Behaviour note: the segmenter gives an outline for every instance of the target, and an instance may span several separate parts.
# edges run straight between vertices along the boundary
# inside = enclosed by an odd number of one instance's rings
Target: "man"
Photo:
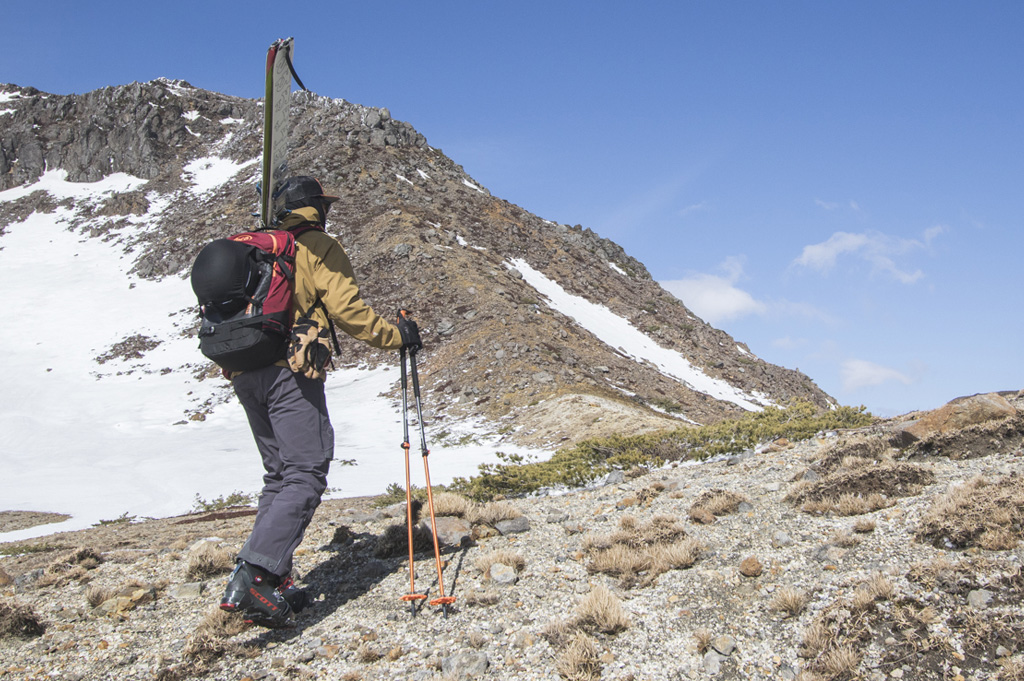
[[[323,231],[328,210],[337,197],[325,195],[319,181],[306,175],[286,179],[281,188],[285,209],[278,228],[296,233],[294,307],[296,318],[290,351],[303,356],[283,360],[261,369],[239,373],[232,378],[233,387],[245,411],[266,472],[253,530],[240,552],[220,605],[222,610],[243,612],[247,620],[268,627],[289,626],[293,614],[307,606],[306,593],[294,587],[290,578],[293,552],[298,547],[326,488],[326,479],[334,448],[334,434],[326,404],[322,370],[329,351],[317,342],[331,325],[328,316],[344,332],[378,349],[421,348],[417,325],[401,315],[397,326],[387,322],[362,301],[349,259],[338,241]],[[306,341],[312,338],[313,353],[295,335],[301,329]]]

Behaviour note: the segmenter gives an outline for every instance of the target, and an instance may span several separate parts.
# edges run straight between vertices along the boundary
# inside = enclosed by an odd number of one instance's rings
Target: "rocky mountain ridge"
[[[633,432],[733,416],[754,405],[806,400],[823,407],[833,402],[805,375],[764,362],[730,337],[700,320],[653,280],[645,268],[618,245],[582,227],[554,224],[493,196],[410,125],[392,118],[388,111],[298,91],[293,96],[290,161],[293,172],[313,175],[342,197],[329,216],[328,231],[339,236],[354,263],[366,300],[382,312],[408,307],[420,318],[427,346],[422,368],[427,403],[434,421],[485,418],[519,441],[549,444],[617,431]],[[100,204],[64,199],[63,205],[76,213],[74,228],[96,238],[117,240],[134,259],[134,273],[149,278],[184,276],[199,248],[210,239],[253,227],[254,187],[261,144],[261,102],[199,90],[182,81],[158,80],[63,97],[10,85],[0,86],[0,190],[29,186],[48,171],[63,170],[71,182],[94,182],[121,172],[142,181],[136,189],[115,194]],[[558,296],[599,305],[637,330],[654,355],[667,350],[684,369],[673,372],[630,347],[612,345],[536,289],[539,281],[554,282]],[[0,228],[35,212],[52,212],[58,204],[47,192],[37,191],[0,204]],[[383,361],[383,355],[349,341],[340,360],[345,366]],[[225,163],[229,175],[206,187],[201,177]],[[141,354],[160,339],[133,339]],[[112,337],[111,348],[131,340]]]

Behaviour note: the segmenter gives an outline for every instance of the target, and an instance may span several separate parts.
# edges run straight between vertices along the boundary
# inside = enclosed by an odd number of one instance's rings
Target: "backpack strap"
[[[341,352],[340,347],[333,322],[326,307],[321,298],[318,297],[314,302],[301,316],[308,318],[315,308],[319,306],[323,311],[327,320],[328,327],[330,331],[333,344],[336,356],[340,356]]]

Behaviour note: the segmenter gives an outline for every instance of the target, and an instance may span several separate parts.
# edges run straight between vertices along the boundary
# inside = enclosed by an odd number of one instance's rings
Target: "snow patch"
[[[198,110],[191,110],[182,113],[182,117],[190,121],[194,121],[198,119],[201,115]]]
[[[682,382],[689,388],[720,400],[730,402],[749,411],[759,411],[772,402],[764,396],[756,393],[745,393],[726,382],[706,375],[679,353],[660,346],[628,321],[614,313],[608,308],[567,292],[559,284],[533,268],[523,259],[513,259],[506,265],[519,271],[527,283],[548,300],[551,307],[570,317],[610,347],[619,351],[639,362],[649,362],[663,374]]]
[[[394,175],[401,181],[403,181],[408,183],[413,186],[415,186],[415,185],[412,181],[400,174],[395,173],[397,174]]]
[[[466,179],[462,179],[463,184],[481,193],[486,194],[487,192],[479,186],[470,181]]]
[[[203,157],[192,161],[183,166],[183,176],[192,183],[191,192],[197,196],[213,191],[229,181],[242,170],[258,162],[259,158],[240,163],[225,158],[213,157]]]
[[[469,246],[468,242],[460,235],[456,235],[456,240],[458,244],[464,247],[465,247]]]
[[[131,191],[147,182],[145,180],[123,173],[114,173],[97,182],[92,183],[72,182],[67,180],[68,172],[62,169],[45,171],[36,182],[12,188],[0,193],[0,203],[19,199],[36,191],[46,191],[58,201],[69,198],[76,200],[92,198],[99,202],[112,194]]]
[[[0,355],[5,356],[4,399],[0,412],[0,494],[4,509],[70,513],[71,520],[0,535],[0,541],[12,541],[86,528],[102,520],[127,516],[162,517],[188,512],[198,496],[209,501],[233,492],[256,493],[261,486],[263,471],[243,412],[222,378],[197,379],[207,363],[198,351],[196,339],[185,334],[194,321],[195,300],[187,278],[169,276],[155,282],[127,274],[134,263],[117,241],[83,237],[77,208],[58,207],[50,214],[35,213],[6,227],[0,238],[0,290],[19,291],[38,278],[38,263],[47,262],[47,286],[33,288],[32,296],[9,296],[8,311],[19,324],[0,325]],[[400,403],[390,393],[400,377],[396,366],[333,371],[325,387],[336,434],[336,460],[356,460],[356,466],[333,465],[328,484],[345,496],[374,495],[402,479]],[[514,452],[545,458],[551,452],[510,448],[480,423],[461,425],[470,444],[448,447],[433,440],[438,430],[427,423],[433,481],[441,484],[475,474],[480,463],[498,463],[497,451]],[[103,201],[109,193],[132,190],[145,182],[123,174],[94,183],[69,183],[64,171],[50,171],[32,185],[0,192],[0,201],[9,201],[41,189],[86,203]],[[157,214],[181,196],[149,193],[150,213],[127,218],[141,230],[154,228]],[[130,353],[112,356],[115,345],[140,334],[156,345],[138,357]],[[56,315],[69,334],[25,334],[25,329],[51,328]],[[189,421],[186,413],[205,412],[203,421]]]
[[[621,268],[613,262],[609,261],[607,263],[609,267],[620,274],[629,277],[628,273]]]
[[[227,117],[219,120],[222,125],[237,125],[245,123],[244,119]]]
[[[429,180],[431,179],[427,173],[420,169],[417,169],[417,173],[424,179]]]

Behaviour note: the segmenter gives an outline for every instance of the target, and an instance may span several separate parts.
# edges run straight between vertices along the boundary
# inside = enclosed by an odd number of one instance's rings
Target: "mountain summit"
[[[616,244],[583,227],[552,223],[493,195],[407,123],[393,119],[388,111],[299,91],[293,95],[290,159],[292,173],[313,175],[342,199],[332,207],[327,228],[349,250],[365,299],[383,314],[405,306],[418,317],[426,345],[421,372],[432,423],[485,419],[518,443],[549,444],[612,432],[634,432],[689,423],[706,423],[799,398],[823,407],[835,403],[803,374],[764,362],[731,337],[700,320],[649,276],[645,267]],[[63,97],[13,85],[0,85],[0,191],[0,231],[31,214],[63,210],[69,230],[123,245],[134,276],[146,279],[185,278],[195,254],[210,239],[253,228],[261,144],[262,102],[200,90],[184,82],[160,79]],[[125,179],[99,201],[46,191],[44,179],[59,173],[68,184]],[[342,365],[375,365],[385,356],[354,342],[343,343]],[[135,336],[110,339],[111,347],[142,358],[160,339]],[[179,315],[177,333],[195,333],[193,310],[167,309]],[[208,375],[191,365],[163,369]]]

